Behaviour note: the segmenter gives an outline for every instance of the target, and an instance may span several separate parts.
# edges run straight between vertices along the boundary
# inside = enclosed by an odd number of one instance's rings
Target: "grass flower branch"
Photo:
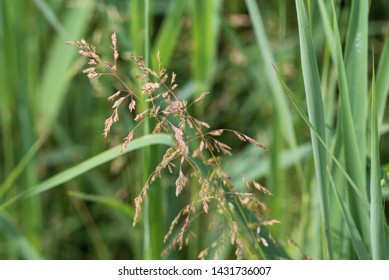
[[[259,242],[268,247],[268,242],[259,234],[261,226],[274,224],[273,219],[266,221],[261,213],[267,208],[255,195],[236,193],[228,175],[223,172],[221,165],[221,154],[232,156],[232,148],[216,138],[227,132],[233,133],[238,140],[250,143],[261,149],[266,148],[255,139],[236,131],[228,129],[221,129],[211,130],[209,124],[196,118],[188,112],[189,107],[205,99],[209,93],[205,92],[189,104],[187,100],[180,100],[175,93],[177,89],[176,76],[174,72],[170,75],[161,67],[159,51],[157,55],[158,71],[153,70],[146,66],[142,58],[131,53],[130,60],[135,63],[141,74],[135,77],[142,82],[140,93],[130,89],[119,75],[117,64],[119,56],[116,32],[111,37],[113,56],[113,61],[103,61],[96,52],[96,47],[88,44],[84,39],[66,44],[77,46],[80,55],[89,58],[88,67],[82,71],[90,79],[100,78],[103,74],[110,74],[124,86],[106,99],[113,103],[111,115],[104,122],[103,136],[107,137],[111,130],[112,126],[120,120],[119,108],[125,107],[125,114],[133,116],[133,120],[137,123],[124,138],[121,150],[124,151],[135,136],[135,132],[145,119],[155,119],[152,133],[164,132],[170,136],[174,144],[165,151],[161,161],[145,183],[140,193],[135,199],[135,213],[133,221],[133,227],[139,222],[142,206],[152,183],[161,177],[164,170],[178,174],[175,183],[175,193],[178,197],[189,184],[198,189],[198,200],[192,201],[179,212],[172,222],[168,231],[164,238],[165,243],[171,238],[170,244],[167,248],[177,248],[182,249],[183,245],[189,243],[191,215],[201,209],[205,213],[209,213],[213,200],[218,213],[222,213],[226,219],[229,230],[231,244],[237,247],[236,252],[237,258],[243,258],[243,251],[254,257],[252,246],[261,251]],[[271,192],[257,182],[250,183],[247,179],[243,178],[244,183],[248,189],[255,189],[266,195],[271,195]],[[134,115],[138,102],[146,102],[142,108],[147,108],[142,112]],[[248,241],[241,232],[250,230]],[[251,222],[254,216],[257,225],[253,227]],[[250,215],[250,224],[248,220],[246,215]],[[180,230],[175,229],[180,223]],[[102,69],[109,72],[98,71]]]

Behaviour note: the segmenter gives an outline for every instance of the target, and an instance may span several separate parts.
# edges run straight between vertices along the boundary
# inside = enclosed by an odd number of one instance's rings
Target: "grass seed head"
[[[185,100],[180,100],[176,93],[176,75],[173,71],[170,76],[165,69],[161,69],[161,57],[159,51],[157,55],[158,69],[155,71],[146,66],[142,57],[130,54],[131,59],[138,69],[140,74],[135,76],[141,83],[139,90],[130,88],[124,81],[129,80],[119,75],[117,65],[119,56],[117,35],[113,32],[111,39],[113,54],[113,60],[103,62],[97,53],[95,46],[89,44],[84,40],[65,43],[77,47],[80,55],[88,58],[88,66],[83,71],[90,79],[99,78],[105,74],[113,76],[122,87],[117,89],[114,94],[110,95],[107,100],[113,102],[111,115],[104,122],[103,136],[107,137],[114,123],[119,122],[119,114],[126,114],[132,117],[136,124],[123,139],[121,149],[122,153],[133,140],[136,129],[142,125],[145,119],[152,119],[155,126],[151,128],[152,133],[165,133],[170,136],[174,144],[167,149],[160,162],[144,185],[140,193],[134,200],[135,210],[133,226],[137,224],[140,218],[142,205],[147,195],[150,184],[162,176],[164,170],[179,172],[175,182],[175,192],[177,197],[191,183],[190,188],[198,188],[198,197],[180,211],[173,220],[163,242],[171,241],[165,251],[176,246],[180,249],[189,241],[190,231],[191,214],[201,210],[205,213],[210,213],[210,204],[212,200],[216,201],[215,214],[225,216],[229,229],[231,243],[237,247],[235,252],[238,259],[243,258],[244,247],[249,250],[239,235],[239,224],[231,219],[240,207],[244,207],[256,217],[258,226],[263,222],[260,217],[260,211],[266,208],[263,203],[250,194],[236,193],[228,175],[224,173],[221,167],[221,159],[223,154],[232,155],[232,149],[219,138],[227,131],[232,133],[241,141],[252,143],[259,148],[265,148],[258,141],[246,135],[236,131],[225,129],[216,129],[212,130],[207,122],[196,118],[190,114],[188,108],[194,103],[200,102],[208,96],[209,92],[204,92],[190,104]],[[244,184],[250,189],[254,188],[271,196],[271,192],[257,182],[251,183],[243,177]],[[209,253],[206,249],[199,253],[199,258],[203,258]],[[144,110],[134,114],[139,103]],[[128,104],[123,113],[120,108],[123,103]],[[270,225],[276,221],[267,220],[264,225]],[[265,240],[257,239],[264,244]],[[219,255],[216,250],[215,259]],[[189,178],[198,178],[190,181]],[[179,229],[174,231],[179,224]],[[239,207],[235,206],[240,203]]]

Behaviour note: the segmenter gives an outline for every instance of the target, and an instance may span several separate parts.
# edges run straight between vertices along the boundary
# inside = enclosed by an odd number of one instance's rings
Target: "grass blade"
[[[183,25],[184,19],[184,13],[186,9],[188,2],[180,0],[170,1],[170,4],[166,13],[165,18],[160,30],[157,35],[156,41],[153,47],[153,56],[152,54],[153,69],[158,69],[157,61],[156,60],[158,51],[160,52],[161,58],[161,67],[168,67],[172,57],[174,49],[178,42],[177,40]]]
[[[163,217],[161,209],[163,209],[163,190],[158,180],[154,183],[154,187],[150,189],[147,197],[144,202],[144,218],[143,225],[144,229],[143,248],[143,259],[160,259],[163,246]],[[150,0],[136,0],[130,2],[130,35],[133,51],[138,55],[143,55],[146,67],[150,66],[150,29],[152,19],[150,11]],[[159,150],[154,147],[147,147],[140,151],[139,155],[141,159],[140,168],[142,168],[142,177],[143,182],[147,182],[149,174],[153,171],[158,163],[158,158]],[[144,135],[150,134],[150,128],[153,124],[147,118],[144,122]],[[146,109],[148,102],[143,102],[144,105],[137,106],[138,114]],[[136,83],[140,93],[141,84],[139,80]],[[144,100],[148,98],[145,96],[138,96]],[[139,72],[139,69],[134,70]]]
[[[133,207],[131,207],[125,203],[122,202],[117,199],[111,197],[99,195],[96,195],[88,194],[80,192],[70,191],[68,194],[71,196],[81,199],[98,203],[100,203],[120,212],[130,219],[133,219],[134,215],[134,212]]]
[[[265,70],[266,77],[273,96],[277,112],[280,114],[280,118],[283,122],[283,136],[293,151],[297,151],[297,143],[293,123],[293,118],[289,108],[288,107],[287,99],[284,94],[283,88],[273,67],[275,64],[271,48],[267,38],[262,18],[257,4],[255,0],[246,0],[246,5],[250,15],[250,19],[253,25],[259,51],[264,62],[263,66]],[[296,164],[298,175],[303,185],[305,185],[303,172],[300,165]]]
[[[38,8],[46,18],[47,20],[50,24],[62,38],[64,40],[65,40],[69,37],[67,32],[62,25],[53,11],[47,3],[43,0],[34,0],[34,2]]]
[[[346,169],[348,173],[363,194],[366,200],[368,200],[368,195],[366,185],[366,175],[364,161],[366,154],[362,154],[366,149],[360,150],[359,148],[351,106],[351,98],[348,86],[345,63],[343,57],[338,24],[334,15],[333,18],[333,30],[332,30],[327,9],[323,1],[319,0],[318,2],[326,36],[330,48],[333,61],[337,69],[338,74],[340,101],[339,117],[338,136],[336,140],[342,143],[345,155]],[[356,223],[361,231],[364,241],[369,243],[369,223],[368,210],[359,206],[360,201],[352,193],[350,196],[350,204],[351,210],[355,218]],[[332,6],[332,14],[336,14],[334,6]]]
[[[356,253],[358,257],[358,259],[363,260],[371,259],[369,253],[357,228],[350,212],[347,208],[338,191],[334,183],[330,172],[328,172],[330,183],[338,203],[340,207],[340,211],[344,219],[346,227],[349,233],[350,238],[354,247]]]
[[[20,233],[17,228],[13,225],[7,215],[2,211],[0,211],[0,226],[4,231],[10,238],[16,246],[20,254],[23,259],[29,259],[31,260],[42,259],[42,258],[32,245],[32,244],[27,241]]]
[[[38,117],[37,126],[39,132],[51,127],[58,116],[69,84],[68,82],[69,76],[67,74],[70,67],[73,62],[74,52],[64,44],[64,37],[58,36],[47,59],[42,80],[40,87],[39,103],[36,114]],[[79,1],[81,7],[78,7],[67,12],[65,21],[63,25],[69,36],[69,40],[81,37],[85,32],[89,18],[92,14],[94,3],[93,1]]]
[[[303,1],[298,0],[296,3],[300,41],[301,59],[308,110],[309,119],[319,135],[320,138],[325,142],[326,137],[325,132],[324,113],[320,82],[318,68],[312,40],[310,32],[310,28]],[[316,135],[311,131],[312,142],[316,173],[320,194],[321,217],[323,221],[322,227],[324,233],[326,258],[333,259],[331,236],[330,231],[329,204],[328,206],[326,175],[327,155],[325,147],[321,144]]]
[[[308,117],[305,113],[303,107],[298,100],[283,81],[283,85],[285,89],[297,110],[299,114],[317,137],[318,139],[325,148],[327,152],[341,172],[352,188],[354,192],[358,197],[363,206],[368,210],[369,204],[367,199],[363,195],[363,194],[353,180],[348,174],[345,169],[340,162],[331,151],[331,149],[327,146],[325,142],[320,136],[316,129],[310,121]]]
[[[47,131],[42,134],[32,146],[15,168],[10,173],[5,180],[0,186],[0,197],[14,184],[17,179],[24,169],[28,164],[33,157],[38,151],[46,139],[48,135]]]
[[[121,153],[121,144],[88,159],[79,164],[60,173],[52,177],[37,185],[30,188],[26,191],[20,193],[14,197],[0,205],[0,210],[6,208],[11,204],[23,198],[34,196],[47,191],[64,183],[102,164],[114,159],[131,151],[157,144],[171,145],[171,140],[169,136],[164,134],[156,134],[152,135],[148,135],[134,140],[128,145],[126,150]]]
[[[383,203],[382,198],[381,182],[380,165],[379,142],[377,107],[375,84],[374,65],[373,65],[372,89],[370,110],[371,132],[371,163],[370,186],[370,193],[371,197],[370,208],[370,226],[372,258],[376,260],[385,259],[385,245],[384,222],[385,221],[382,203]]]
[[[355,131],[359,152],[361,165],[365,167],[366,141],[366,123],[367,115],[368,77],[367,72],[368,74],[368,50],[367,46],[368,42],[368,25],[369,1],[352,1],[351,4],[350,20],[348,26],[345,51],[345,56],[344,61],[345,65],[346,77],[348,85],[351,112],[355,126]]]
[[[211,1],[207,0],[197,0],[192,2],[193,6],[193,55],[192,59],[193,69],[193,75],[197,84],[197,94],[200,94],[205,91],[209,91],[211,85],[213,80],[216,62],[216,53],[218,40],[219,20],[219,11],[221,0],[215,0]]]
[[[377,72],[376,89],[377,111],[379,126],[379,132],[382,125],[385,109],[387,101],[389,86],[389,78],[388,80],[389,74],[389,33],[387,33],[383,50],[382,51],[379,63]]]

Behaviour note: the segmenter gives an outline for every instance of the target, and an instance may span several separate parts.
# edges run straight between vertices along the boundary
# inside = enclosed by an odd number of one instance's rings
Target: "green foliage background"
[[[388,1],[316,1],[128,0],[0,0],[0,259],[196,259],[203,248],[210,247],[221,234],[208,228],[216,216],[200,214],[192,223],[192,239],[182,251],[174,250],[162,255],[163,237],[174,217],[193,194],[191,190],[176,199],[173,175],[167,174],[150,197],[144,223],[132,229],[133,201],[165,147],[171,144],[166,135],[140,137],[121,155],[117,147],[133,125],[132,119],[118,124],[106,140],[102,136],[103,124],[111,109],[106,98],[115,92],[115,84],[108,78],[90,81],[81,73],[86,61],[63,42],[84,39],[97,47],[98,54],[112,58],[110,35],[117,31],[120,56],[119,70],[127,74],[132,84],[133,65],[129,62],[129,51],[144,56],[152,67],[156,67],[156,54],[160,50],[163,68],[176,72],[180,98],[191,99],[206,91],[212,92],[194,114],[214,127],[234,129],[256,138],[268,148],[264,152],[226,136],[223,140],[234,148],[233,156],[222,162],[239,192],[244,190],[240,175],[257,180],[273,192],[273,196],[264,199],[270,210],[263,215],[282,221],[267,228],[277,240],[278,248],[267,248],[259,258],[370,259],[387,259],[389,250],[386,203],[389,196],[389,147],[387,101],[389,77]],[[207,257],[212,259],[216,250],[222,259],[234,258],[234,249],[226,242],[211,249]]]

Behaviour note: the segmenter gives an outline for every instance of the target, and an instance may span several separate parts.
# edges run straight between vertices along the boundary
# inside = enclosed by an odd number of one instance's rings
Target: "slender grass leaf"
[[[57,37],[51,50],[51,51],[47,57],[39,92],[40,93],[37,111],[37,128],[39,132],[51,127],[58,116],[69,85],[68,81],[69,77],[67,74],[69,68],[72,63],[75,52],[64,44],[64,40],[63,37]],[[95,2],[89,0],[87,1],[78,1],[81,5],[76,8],[68,10],[66,13],[63,26],[70,38],[68,40],[78,39],[84,32],[89,19],[92,14],[93,8]]]
[[[183,25],[184,19],[184,13],[186,9],[188,2],[180,0],[173,0],[175,1],[170,1],[170,3],[165,16],[164,21],[157,35],[156,41],[153,47],[153,53],[152,58],[153,64],[153,68],[156,70],[158,66],[156,62],[157,53],[160,52],[161,58],[161,67],[168,67],[172,57],[174,49],[178,42],[177,40]]]
[[[375,84],[374,61],[373,62],[372,88],[370,112],[371,134],[371,161],[370,184],[370,192],[371,196],[370,207],[370,231],[372,256],[374,260],[385,259],[385,245],[384,222],[385,220],[382,203],[381,177],[379,147],[378,120],[377,114],[376,91]]]
[[[193,54],[192,61],[193,73],[197,86],[198,94],[210,90],[211,82],[212,84],[216,63],[216,55],[219,33],[219,11],[221,4],[221,0],[215,0],[211,1],[207,0],[197,0],[192,2],[193,6],[193,12],[192,16],[193,22]]]
[[[377,108],[377,112],[379,124],[379,130],[382,125],[385,109],[387,103],[387,99],[389,90],[389,39],[389,33],[387,33],[385,41],[383,50],[382,50],[380,59],[377,72],[376,90]]]
[[[121,153],[121,145],[116,146],[108,150],[90,158],[77,165],[62,172],[34,186],[5,202],[0,205],[0,210],[5,208],[16,201],[28,197],[34,196],[58,186],[100,165],[123,155],[128,152],[152,145],[156,144],[171,145],[171,138],[165,134],[155,134],[153,135],[148,135],[134,140],[127,146],[126,150]]]
[[[363,206],[367,209],[369,208],[369,202],[364,196],[360,189],[349,175],[346,170],[340,162],[331,151],[331,150],[320,136],[316,129],[310,121],[308,117],[305,113],[303,107],[298,100],[290,90],[280,76],[280,79],[283,83],[284,89],[288,94],[294,105],[299,114],[307,124],[316,136],[321,143],[326,149],[331,158],[337,166],[352,188],[357,196],[358,196]]]
[[[274,70],[273,65],[275,65],[271,47],[266,36],[265,28],[263,22],[258,6],[255,0],[246,0],[246,5],[250,15],[250,19],[253,25],[254,30],[259,51],[264,62],[263,66],[265,70],[265,74],[275,102],[276,109],[279,113],[283,123],[283,136],[286,142],[288,143],[292,150],[297,152],[297,144],[296,135],[294,130],[292,113],[291,113],[281,84],[278,79],[276,72]],[[305,185],[303,172],[300,164],[296,164],[298,176],[304,186]]]
[[[336,141],[340,141],[343,145],[345,156],[346,168],[347,172],[359,188],[367,201],[368,199],[368,190],[366,186],[365,155],[365,149],[360,150],[357,139],[357,135],[351,109],[351,97],[349,91],[345,63],[343,58],[341,42],[338,24],[336,18],[336,14],[334,6],[332,4],[333,24],[333,28],[331,27],[328,13],[323,1],[319,0],[319,7],[327,40],[332,43],[329,44],[333,61],[337,69],[338,75],[340,101],[339,112],[339,125],[337,128],[339,132]],[[355,221],[362,234],[365,243],[370,241],[368,209],[359,207],[360,202],[352,193],[350,196],[350,205],[353,215],[358,216]]]
[[[22,159],[7,177],[4,182],[0,185],[0,197],[13,185],[24,169],[38,151],[46,139],[48,135],[48,131],[44,131],[41,135],[37,140],[31,147],[29,150]]]
[[[88,194],[80,192],[70,191],[68,194],[71,196],[76,197],[81,199],[98,203],[100,203],[120,212],[130,219],[133,219],[134,215],[134,211],[132,207],[128,206],[128,204],[122,202],[112,197],[97,195]]]
[[[365,260],[372,259],[365,245],[357,227],[351,214],[342,198],[339,193],[333,181],[332,175],[328,171],[328,177],[330,182],[330,186],[331,186],[337,200],[338,204],[340,207],[341,213],[344,219],[345,223],[347,229],[354,248],[359,260]]]
[[[350,105],[352,115],[354,122],[358,148],[360,152],[360,161],[362,166],[365,166],[366,134],[367,105],[368,87],[368,50],[367,46],[368,42],[368,25],[369,1],[352,1],[351,4],[350,18],[348,26],[344,59],[346,75],[348,85]]]
[[[64,40],[65,40],[69,37],[67,32],[57,17],[55,13],[47,3],[43,0],[34,0],[34,2],[39,9],[46,18],[51,25],[62,38]]]
[[[12,223],[4,211],[0,211],[0,226],[3,230],[8,236],[16,246],[22,258],[25,259],[33,260],[42,259],[42,258],[33,246],[23,235],[21,235],[18,229]]]
[[[299,31],[300,43],[301,59],[308,110],[309,119],[322,140],[326,143],[324,113],[322,97],[319,74],[312,39],[310,33],[309,23],[307,18],[303,1],[298,0],[296,3]],[[323,221],[323,228],[325,235],[325,243],[326,247],[325,251],[329,259],[333,259],[332,244],[330,230],[330,223],[328,199],[326,178],[327,154],[325,147],[321,143],[315,133],[311,130],[312,143],[316,174],[318,182],[320,197],[321,217]]]
[[[143,249],[144,259],[160,259],[162,255],[163,243],[163,216],[162,212],[163,206],[163,190],[158,179],[154,184],[156,188],[151,188],[144,202],[143,223],[144,230]],[[130,12],[131,17],[130,36],[133,42],[133,46],[136,53],[144,57],[145,66],[150,67],[150,57],[151,43],[150,28],[152,25],[151,2],[148,0],[136,0],[130,2],[131,11]],[[154,170],[159,160],[156,156],[160,151],[154,147],[147,147],[140,151],[142,173],[143,181],[146,182],[150,173]],[[149,134],[152,120],[146,119],[144,123],[144,134]],[[138,106],[139,112],[144,111],[149,103],[145,101],[143,106]],[[140,89],[142,81],[138,80],[136,86]],[[144,101],[148,96],[140,96]]]

